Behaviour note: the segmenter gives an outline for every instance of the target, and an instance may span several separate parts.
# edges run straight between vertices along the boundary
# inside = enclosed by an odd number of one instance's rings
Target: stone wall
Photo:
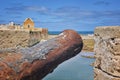
[[[48,29],[46,28],[42,28],[41,35],[42,39],[47,39],[48,37]]]
[[[94,34],[95,32],[95,45],[94,49],[96,58],[94,65],[95,66],[94,69],[94,80],[120,80],[120,26],[111,26],[107,27],[98,27],[96,28]]]
[[[24,47],[31,46],[37,43],[42,39],[44,39],[42,37],[42,33],[40,31],[36,31],[22,30],[2,30],[1,28],[0,33],[0,49],[11,48],[15,48],[19,46]]]

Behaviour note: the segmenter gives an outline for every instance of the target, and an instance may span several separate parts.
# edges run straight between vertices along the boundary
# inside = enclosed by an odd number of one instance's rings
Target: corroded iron
[[[38,43],[38,44],[32,47],[28,48],[26,48],[22,49],[22,48],[3,53],[3,51],[0,55],[0,80],[39,80],[46,76],[46,75],[54,70],[58,65],[66,60],[67,60],[72,57],[73,57],[78,54],[81,50],[83,46],[83,43],[81,38],[79,34],[72,30],[65,30],[55,38],[53,38],[42,43]]]

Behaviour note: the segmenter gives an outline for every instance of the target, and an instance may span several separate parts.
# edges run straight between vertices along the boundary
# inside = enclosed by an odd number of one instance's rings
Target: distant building
[[[31,18],[27,18],[23,23],[23,25],[17,24],[13,22],[11,22],[8,24],[0,24],[0,37],[1,35],[0,40],[1,44],[0,46],[0,50],[3,48],[14,48],[18,46],[27,47],[33,46],[34,45],[41,41],[47,40],[48,38],[48,29],[46,28],[38,28],[34,26],[34,23],[32,19]]]
[[[10,22],[9,25],[10,26],[14,26],[14,22]]]
[[[48,34],[48,29],[46,28],[36,28],[34,24],[34,21],[30,18],[26,18],[24,22],[23,21],[23,25],[17,24],[13,22],[11,22],[8,24],[0,24],[0,29],[6,30],[4,29],[11,30],[20,30],[29,31],[34,33],[35,32],[39,32],[41,37],[43,38],[41,39],[43,39],[47,38]]]
[[[7,26],[8,29],[22,29],[22,26],[19,24],[15,24],[14,22],[10,22]]]
[[[32,19],[31,18],[27,18],[24,22],[23,25],[23,29],[34,30],[34,23]]]

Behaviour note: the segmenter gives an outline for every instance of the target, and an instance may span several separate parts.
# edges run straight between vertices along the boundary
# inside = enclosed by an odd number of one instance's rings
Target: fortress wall
[[[46,28],[42,28],[41,35],[42,39],[47,39],[48,37],[48,29]]]
[[[32,46],[37,43],[41,41],[42,37],[41,36],[41,32],[39,31],[30,31],[29,34],[30,39],[29,39],[28,43],[29,41],[29,46]]]
[[[40,31],[36,31],[22,30],[0,30],[0,49],[9,48],[15,48],[19,46],[24,47],[31,46],[37,43],[42,39],[42,35]]]
[[[94,80],[120,80],[120,26],[115,27],[111,26],[112,27],[98,27],[96,28],[94,33],[95,35],[95,45],[94,49],[96,58],[94,65],[95,66],[94,71]]]

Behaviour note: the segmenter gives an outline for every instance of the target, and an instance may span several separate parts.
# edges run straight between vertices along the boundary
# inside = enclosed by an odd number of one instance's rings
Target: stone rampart
[[[2,49],[11,48],[15,48],[19,46],[22,47],[26,47],[31,46],[39,42],[40,42],[41,39],[47,39],[45,38],[47,37],[43,38],[43,33],[42,35],[41,31],[36,31],[22,30],[8,30],[10,29],[6,30],[8,29],[5,30],[1,29],[0,32],[0,51]]]
[[[120,26],[111,26],[107,27],[97,27],[95,30],[95,45],[94,49],[96,58],[94,65],[95,66],[94,71],[94,80],[120,80]]]

